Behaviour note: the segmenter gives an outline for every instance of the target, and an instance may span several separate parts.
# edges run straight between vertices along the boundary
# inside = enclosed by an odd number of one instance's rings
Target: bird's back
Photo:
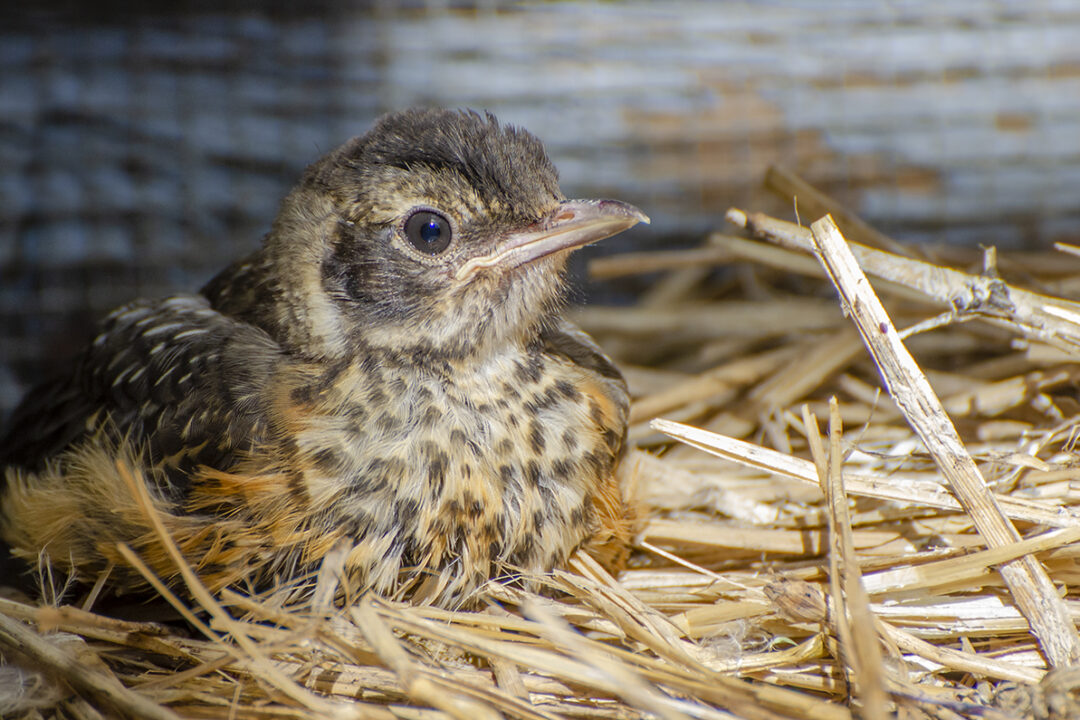
[[[0,460],[5,465],[37,470],[86,438],[104,433],[113,443],[125,438],[146,451],[149,464],[188,473],[198,463],[224,467],[235,450],[257,441],[265,432],[265,415],[260,403],[261,390],[281,352],[277,345],[261,330],[215,311],[202,296],[180,295],[156,301],[135,301],[116,310],[103,321],[97,336],[75,361],[71,374],[45,383],[30,392],[14,413],[0,447]]]

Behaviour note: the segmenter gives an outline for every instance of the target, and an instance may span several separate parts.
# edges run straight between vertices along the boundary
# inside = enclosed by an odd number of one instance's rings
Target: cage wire
[[[721,226],[730,204],[785,213],[758,185],[765,167],[777,163],[791,168],[887,232],[910,242],[950,242],[1024,248],[1077,239],[1080,216],[1080,8],[1074,2],[851,2],[820,0],[710,3],[703,0],[668,3],[539,3],[322,4],[314,11],[256,9],[229,1],[170,12],[108,7],[91,12],[44,5],[0,21],[0,418],[9,412],[28,385],[67,365],[103,313],[126,300],[194,290],[227,263],[257,246],[283,196],[307,162],[368,127],[378,113],[416,104],[486,108],[542,137],[559,169],[567,195],[616,197],[644,207],[655,223],[593,253],[690,243]]]

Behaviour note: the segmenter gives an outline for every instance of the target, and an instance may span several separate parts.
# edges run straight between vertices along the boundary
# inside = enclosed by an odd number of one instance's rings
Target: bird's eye
[[[408,219],[405,225],[405,234],[414,247],[425,254],[436,255],[444,251],[450,243],[452,234],[449,222],[445,217],[435,212],[425,210],[421,210],[412,214]]]

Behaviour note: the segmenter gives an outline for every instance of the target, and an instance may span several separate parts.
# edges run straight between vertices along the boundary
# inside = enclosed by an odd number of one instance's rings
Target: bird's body
[[[293,577],[316,568],[332,548],[345,546],[345,569],[355,589],[416,590],[442,604],[459,602],[489,576],[548,570],[589,539],[603,538],[621,523],[621,492],[612,474],[625,434],[628,397],[623,379],[591,339],[559,317],[566,252],[645,219],[639,211],[614,201],[564,201],[553,170],[535,137],[474,114],[412,110],[383,119],[373,130],[314,163],[287,199],[262,249],[225,270],[198,294],[132,303],[111,314],[71,375],[29,395],[0,448],[0,462],[8,466],[0,516],[0,535],[16,555],[29,561],[41,552],[89,579],[112,563],[117,586],[139,584],[116,550],[119,541],[131,545],[162,576],[176,573],[115,466],[117,458],[145,478],[158,513],[191,564],[212,587]]]

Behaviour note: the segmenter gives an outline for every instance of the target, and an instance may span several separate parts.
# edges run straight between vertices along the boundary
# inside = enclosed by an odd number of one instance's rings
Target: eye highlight
[[[421,252],[431,255],[436,255],[444,251],[450,244],[452,233],[449,221],[442,215],[436,212],[428,210],[420,210],[413,213],[406,222],[404,230],[407,238],[414,247]]]

